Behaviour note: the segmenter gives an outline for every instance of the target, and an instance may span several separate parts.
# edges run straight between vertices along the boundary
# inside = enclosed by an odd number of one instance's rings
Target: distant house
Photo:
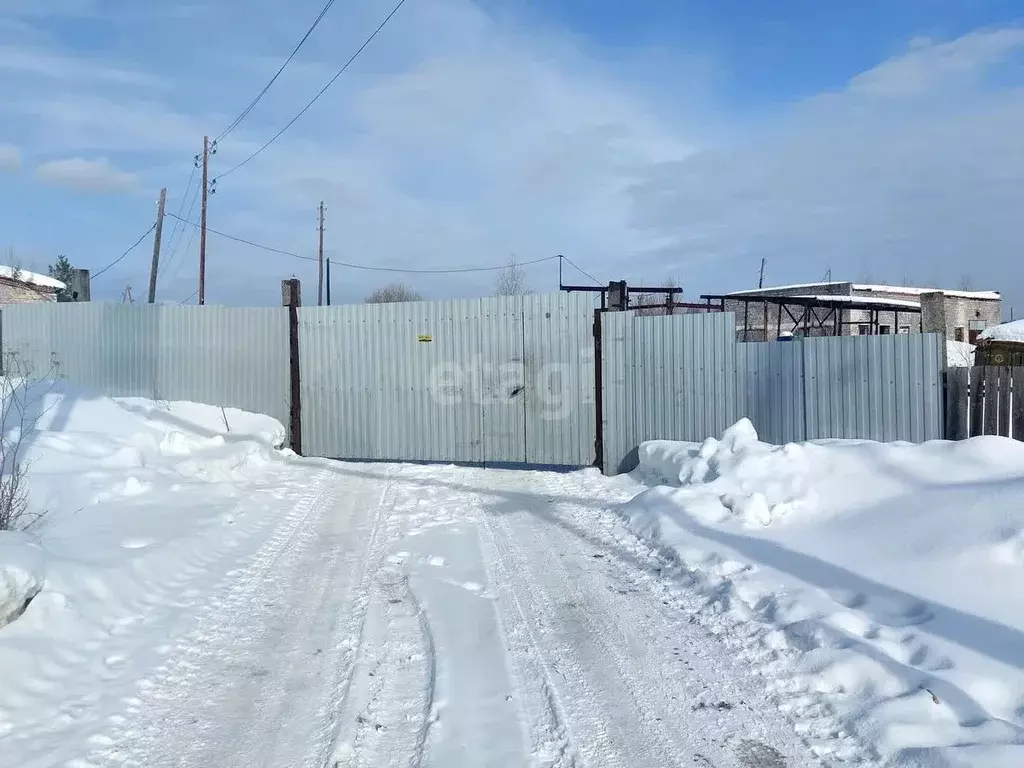
[[[922,333],[923,321],[934,320],[949,340],[973,344],[985,329],[1001,322],[1001,295],[994,291],[974,291],[834,282],[822,282],[746,290],[704,298],[722,300],[725,310],[736,313],[738,337],[746,341],[775,340],[783,331],[809,336],[860,335]],[[928,304],[926,313],[921,310],[924,304]]]
[[[1024,319],[989,327],[980,335],[976,352],[975,361],[977,365],[1009,366],[1024,366]]]
[[[0,304],[12,304],[42,302],[56,302],[58,292],[67,288],[64,283],[51,277],[27,271],[19,268],[0,265]]]

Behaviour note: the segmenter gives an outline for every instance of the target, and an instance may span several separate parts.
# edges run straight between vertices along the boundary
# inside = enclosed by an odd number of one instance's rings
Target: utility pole
[[[758,287],[759,289],[763,288],[764,278],[766,263],[766,259],[764,256],[761,261],[759,277],[759,282]]]
[[[331,306],[331,285],[330,264],[330,260],[329,256],[326,260],[326,302],[327,306]],[[1012,307],[1011,309],[1011,316],[1012,314]]]
[[[323,201],[321,201],[319,208],[319,226],[318,230],[319,234],[318,261],[318,306],[323,306],[324,290],[324,214],[325,210]]]
[[[162,236],[162,231],[165,214],[165,209],[167,189],[163,187],[159,198],[152,259],[148,298],[148,303],[151,304],[155,303],[158,270]]]
[[[131,285],[127,285],[125,290],[122,295],[122,303],[134,304]]]
[[[200,237],[199,272],[198,303],[201,307],[205,302],[206,243],[207,239],[207,213],[208,191],[208,171],[210,148],[210,141],[208,136],[204,136],[202,159],[202,189]]]

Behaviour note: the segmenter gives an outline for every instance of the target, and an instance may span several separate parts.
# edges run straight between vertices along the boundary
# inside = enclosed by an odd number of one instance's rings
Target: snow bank
[[[190,403],[158,403],[135,399],[114,400],[74,387],[65,381],[24,383],[7,381],[5,436],[21,439],[21,460],[26,464],[29,513],[45,515],[29,534],[0,531],[0,736],[3,756],[18,765],[64,764],[130,693],[134,673],[154,667],[153,648],[163,647],[181,623],[175,613],[195,611],[212,585],[223,582],[228,564],[250,555],[286,512],[280,500],[285,489],[308,484],[309,472],[275,448],[284,436],[283,426],[268,417]],[[53,756],[66,749],[63,760]]]
[[[637,476],[649,483],[669,483],[646,491],[622,508],[629,526],[691,569],[713,623],[761,673],[813,740],[835,760],[875,751],[887,766],[1024,766],[1024,600],[1019,589],[1024,575],[1024,444],[990,436],[960,443],[886,444],[856,441],[830,441],[774,446],[759,442],[751,423],[744,419],[721,436],[698,445],[654,441],[641,446]]]

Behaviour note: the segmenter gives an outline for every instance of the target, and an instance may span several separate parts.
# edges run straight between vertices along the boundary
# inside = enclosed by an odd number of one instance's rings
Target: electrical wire
[[[217,177],[217,180],[223,178],[246,165],[275,142],[311,108],[341,76],[398,12],[407,0],[399,0],[392,10],[342,67],[312,99],[276,134],[262,146],[246,158]]]
[[[166,271],[173,262],[176,255],[178,247],[184,234],[184,225],[180,220],[176,220],[167,241],[168,245],[168,256],[163,267]],[[196,167],[193,165],[185,191],[181,199],[177,215],[181,218],[196,172]],[[196,199],[200,190],[197,188],[188,213],[185,217],[190,218]]]
[[[90,282],[104,273],[120,262],[139,246],[148,235],[153,232],[156,227],[155,222],[143,235],[119,257],[99,270],[90,275]]]
[[[599,285],[606,285],[603,283],[592,275],[581,268],[577,265],[570,259],[564,256],[558,257],[563,259],[571,266],[579,272],[590,279],[594,282]]]
[[[414,269],[383,267],[351,263],[332,259],[330,265],[368,271],[413,274],[451,274],[481,272],[498,271],[508,268],[508,264],[494,266],[426,269]],[[207,231],[224,238],[269,252],[309,261],[317,261],[318,257],[298,254],[293,252],[268,246],[207,227]],[[550,256],[523,262],[516,262],[516,266],[527,266],[552,261],[560,256]],[[182,220],[196,228],[200,227],[198,223]],[[173,214],[166,214],[175,218]]]
[[[190,220],[201,191],[201,184],[197,186],[184,221],[180,219],[180,211],[179,214],[179,219],[175,221],[175,226],[179,226],[178,239],[177,243],[172,247],[171,252],[166,264],[162,270],[161,275],[171,274],[169,280],[173,281],[179,272],[183,261],[178,261],[172,274],[171,269],[172,264],[175,264],[175,260],[180,254],[187,254],[195,235],[195,230],[190,230],[189,238],[185,245],[184,250],[179,251],[185,231],[185,223]]]
[[[280,76],[312,34],[319,24],[329,11],[336,0],[328,0],[312,24],[284,62],[269,81],[257,95],[242,112],[214,141],[214,144],[222,140],[233,131],[251,112]]]
[[[197,288],[191,295],[179,302],[178,301],[178,306],[182,306],[192,300],[199,292]]]

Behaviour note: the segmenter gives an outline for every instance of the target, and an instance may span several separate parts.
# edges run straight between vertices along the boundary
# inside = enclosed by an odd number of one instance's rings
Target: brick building
[[[781,332],[815,336],[920,333],[930,317],[938,318],[948,339],[973,343],[983,330],[1002,321],[1001,297],[998,292],[950,290],[927,288],[860,284],[849,282],[823,282],[746,290],[713,297],[723,300],[725,310],[736,313],[738,338],[749,341],[772,340]],[[938,298],[942,306],[933,305]]]
[[[0,304],[11,304],[41,302],[57,302],[57,292],[67,288],[64,283],[51,277],[8,266],[0,266]]]

